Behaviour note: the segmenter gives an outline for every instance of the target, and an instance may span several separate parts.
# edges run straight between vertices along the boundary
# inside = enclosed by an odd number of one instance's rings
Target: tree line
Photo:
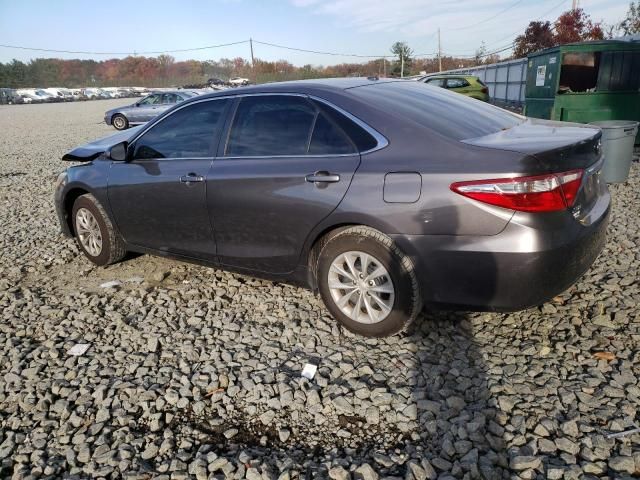
[[[360,76],[405,76],[422,72],[430,73],[439,71],[440,62],[444,71],[500,61],[500,53],[492,52],[482,43],[474,56],[462,58],[444,55],[440,58],[413,58],[413,51],[406,42],[396,42],[390,50],[397,57],[392,60],[381,58],[364,63],[344,63],[327,66],[304,65],[298,68],[286,60],[268,61],[257,59],[253,62],[240,58],[200,61],[195,60],[177,61],[171,55],[161,55],[157,57],[131,56],[121,59],[93,60],[38,58],[25,63],[17,60],[0,64],[0,87],[18,88],[25,87],[40,87],[141,86],[156,87],[206,83],[208,78],[220,78],[224,80],[234,76],[245,77],[256,83],[325,77]],[[561,14],[555,22],[532,21],[514,43],[513,58],[520,58],[538,50],[568,43],[609,38],[619,35],[640,34],[640,3],[631,2],[625,18],[615,25],[605,26],[600,22],[595,22],[581,9],[570,10]]]

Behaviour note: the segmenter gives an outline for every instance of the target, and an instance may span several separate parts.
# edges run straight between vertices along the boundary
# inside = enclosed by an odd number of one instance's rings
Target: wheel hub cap
[[[384,320],[390,313],[394,304],[395,294],[394,285],[388,272],[381,262],[374,257],[366,253],[358,251],[351,251],[340,254],[332,263],[328,275],[328,286],[335,305],[349,318],[360,323],[374,324]]]
[[[80,208],[76,214],[76,225],[77,233],[80,243],[89,254],[94,257],[99,256],[102,250],[102,238],[99,225],[95,217],[92,212],[85,208]]]

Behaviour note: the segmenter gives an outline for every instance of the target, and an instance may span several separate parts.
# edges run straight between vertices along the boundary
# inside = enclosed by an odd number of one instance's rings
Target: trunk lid
[[[580,168],[586,168],[597,162],[601,156],[601,149],[600,145],[601,131],[596,127],[566,122],[560,122],[528,118],[526,121],[514,127],[481,137],[463,140],[464,143],[476,146],[512,151],[536,157],[540,162],[540,167],[548,172],[557,172]]]
[[[531,174],[565,172],[579,169],[583,171],[582,183],[572,210],[575,217],[582,222],[590,223],[595,215],[599,217],[604,202],[599,200],[609,198],[606,184],[601,178],[601,171],[603,164],[600,129],[588,125],[527,118],[526,121],[514,127],[482,137],[462,141],[471,145],[512,151],[524,154],[537,160],[537,171],[532,171]]]

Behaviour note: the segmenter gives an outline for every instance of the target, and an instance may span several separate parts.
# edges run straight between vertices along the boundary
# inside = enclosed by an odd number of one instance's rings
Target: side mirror
[[[109,158],[114,161],[127,161],[127,142],[125,141],[117,144],[111,147],[108,153]]]

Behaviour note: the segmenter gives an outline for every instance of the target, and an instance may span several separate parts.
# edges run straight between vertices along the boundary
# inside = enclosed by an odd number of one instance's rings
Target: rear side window
[[[327,155],[332,154],[347,154],[356,152],[355,146],[341,129],[330,120],[327,117],[324,113],[318,112],[309,146],[308,154],[322,155],[323,154]]]
[[[317,107],[323,113],[349,137],[359,152],[366,152],[378,146],[377,140],[365,129],[335,109],[324,103],[314,100],[313,102]]]
[[[193,158],[212,157],[215,139],[224,121],[224,112],[229,100],[222,99],[191,104],[169,115],[153,126],[149,130],[136,140],[134,150],[134,159]]]
[[[416,82],[396,81],[352,88],[350,92],[361,100],[396,116],[401,116],[450,139],[462,140],[480,137],[513,127],[524,121],[524,117],[512,113],[489,104],[443,89],[426,88]]]
[[[247,96],[241,99],[234,118],[225,150],[225,156],[254,156],[327,155],[350,154],[373,149],[377,144],[375,138],[364,129],[341,113],[323,103],[296,96],[276,95]]]
[[[162,103],[165,104],[172,104],[176,103],[180,100],[179,97],[175,94],[163,94],[162,99]]]
[[[469,86],[469,84],[465,79],[459,78],[449,78],[451,79],[447,79],[447,88],[460,88],[464,87]]]
[[[304,98],[293,96],[251,96],[242,98],[237,109],[227,144],[225,155],[230,156],[266,156],[289,155],[303,155],[307,153],[311,129],[315,119],[316,113],[313,107]]]

